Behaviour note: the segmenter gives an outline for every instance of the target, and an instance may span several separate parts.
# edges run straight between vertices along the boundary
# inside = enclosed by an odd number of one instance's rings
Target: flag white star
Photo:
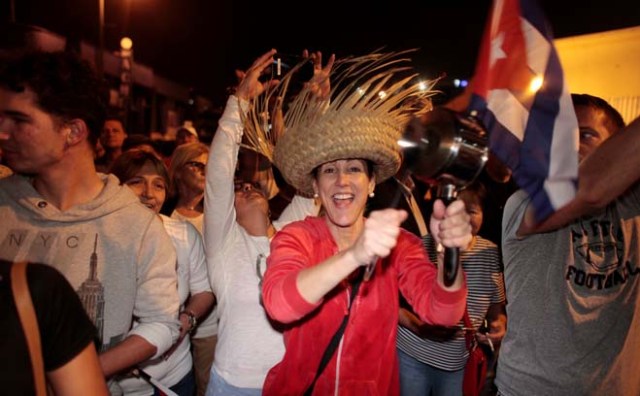
[[[497,60],[500,59],[506,58],[506,54],[503,50],[502,47],[505,37],[504,32],[500,32],[491,40],[491,47],[489,60],[491,69]]]

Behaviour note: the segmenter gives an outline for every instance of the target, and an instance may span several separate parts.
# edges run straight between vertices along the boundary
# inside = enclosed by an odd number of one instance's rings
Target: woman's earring
[[[319,197],[318,193],[314,193],[313,196],[314,199],[320,198]]]
[[[372,191],[368,194],[369,198],[373,198],[375,195],[374,191]]]

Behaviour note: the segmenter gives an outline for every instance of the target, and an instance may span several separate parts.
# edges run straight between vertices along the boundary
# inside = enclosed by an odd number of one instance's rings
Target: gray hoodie
[[[179,306],[176,276],[176,252],[158,216],[140,203],[138,198],[114,176],[99,174],[106,185],[100,194],[90,202],[62,211],[47,202],[33,187],[29,178],[17,174],[0,180],[0,258],[14,261],[23,260],[48,264],[62,272],[78,293],[87,312],[96,326],[102,343],[101,351],[110,348],[131,334],[137,334],[158,348],[156,357],[165,352],[177,338],[179,330],[177,318]],[[131,331],[132,320],[134,315],[141,324]]]

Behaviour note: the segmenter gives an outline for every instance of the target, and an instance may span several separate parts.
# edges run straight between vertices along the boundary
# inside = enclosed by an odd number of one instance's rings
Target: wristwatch
[[[191,311],[186,309],[179,313],[184,314],[188,316],[190,328],[188,332],[191,333],[194,331],[197,325],[197,318],[195,314]]]

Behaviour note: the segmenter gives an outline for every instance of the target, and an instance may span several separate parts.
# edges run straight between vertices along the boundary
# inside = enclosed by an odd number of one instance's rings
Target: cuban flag
[[[574,198],[577,186],[579,136],[577,121],[559,59],[553,44],[551,31],[541,10],[534,0],[494,0],[484,35],[473,81],[473,88],[469,111],[483,122],[489,133],[489,147],[512,171],[515,182],[530,195],[537,221],[541,221]]]

